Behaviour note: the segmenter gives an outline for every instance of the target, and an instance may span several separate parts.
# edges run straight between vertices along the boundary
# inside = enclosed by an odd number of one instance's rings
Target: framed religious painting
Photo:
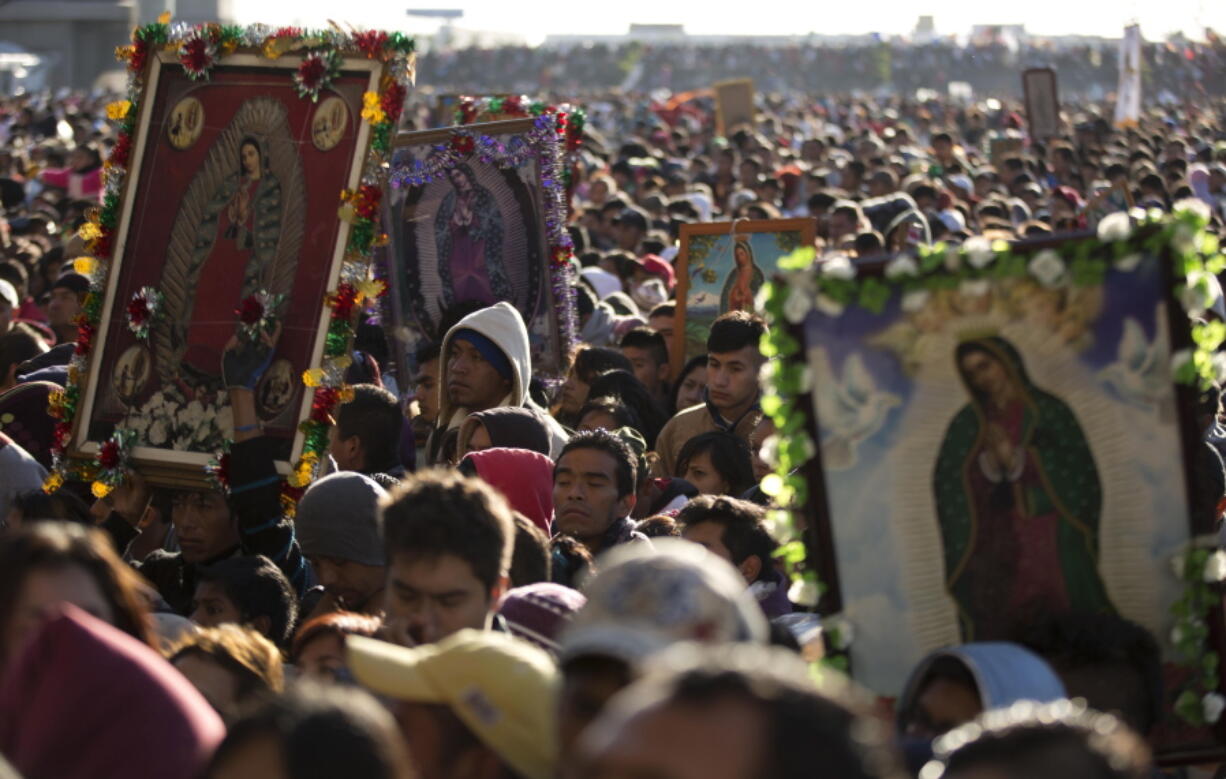
[[[752,79],[744,78],[718,82],[712,87],[716,100],[716,129],[719,134],[726,135],[732,132],[740,125],[754,125],[756,116],[755,99],[755,85]]]
[[[537,117],[401,135],[397,138],[385,221],[391,241],[391,278],[398,322],[397,336],[409,364],[420,343],[440,342],[447,329],[467,313],[503,300],[511,303],[520,314],[528,331],[533,373],[547,379],[561,379],[576,335],[571,242],[565,228],[565,185],[561,167],[562,142],[555,114],[544,114]]]
[[[1150,735],[1164,756],[1192,755],[1221,743],[1210,726],[1220,716],[1221,597],[1211,589],[1223,574],[1215,529],[1222,490],[1220,460],[1201,435],[1214,412],[1198,410],[1196,385],[1214,372],[1210,351],[1226,337],[1222,324],[1190,330],[1189,315],[1200,316],[1211,301],[1205,269],[1226,264],[1194,213],[1132,229],[1121,213],[1099,234],[1057,242],[1009,244],[982,239],[856,267],[843,257],[791,271],[768,292],[777,393],[763,404],[775,417],[785,454],[775,494],[795,489],[809,498],[800,508],[809,531],[811,569],[824,586],[822,610],[853,639],[847,647],[852,676],[882,696],[897,697],[915,664],[934,649],[974,641],[1023,640],[1058,615],[1117,615],[1143,627],[1161,647],[1166,697],[1158,702],[1165,713]],[[1217,461],[1217,482],[1200,478]]]
[[[733,222],[686,224],[681,226],[679,252],[675,261],[677,280],[675,341],[673,351],[673,374],[677,375],[687,359],[705,353],[707,335],[714,320],[721,314],[731,310],[754,308],[756,296],[763,283],[775,274],[779,259],[802,247],[811,247],[815,241],[816,225],[812,219],[787,219],[783,220],[740,220]]]
[[[1030,137],[1044,141],[1060,133],[1060,113],[1056,71],[1051,68],[1031,68],[1023,71],[1022,78],[1026,111]]]
[[[412,42],[386,33],[306,32],[294,29],[171,26],[161,23],[138,29],[128,50],[133,97],[107,109],[120,126],[119,142],[108,163],[106,201],[83,231],[93,255],[76,263],[93,278],[67,395],[54,405],[72,432],[64,447],[68,460],[89,460],[116,482],[118,460],[129,461],[155,483],[192,485],[205,482],[205,466],[225,448],[234,431],[222,370],[223,352],[279,333],[279,339],[253,395],[263,433],[276,441],[279,469],[306,475],[326,447],[326,412],[338,397],[352,333],[354,309],[379,293],[368,269],[381,193],[377,177],[408,83]]]

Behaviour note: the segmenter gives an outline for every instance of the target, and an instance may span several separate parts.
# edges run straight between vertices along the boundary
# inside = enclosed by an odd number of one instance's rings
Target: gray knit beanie
[[[355,472],[344,471],[331,474],[310,486],[299,502],[294,523],[303,555],[336,558],[374,566],[385,566],[382,519],[377,505],[388,493],[369,477]]]

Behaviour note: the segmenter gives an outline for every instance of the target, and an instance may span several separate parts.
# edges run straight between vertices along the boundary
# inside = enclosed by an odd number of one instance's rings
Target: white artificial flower
[[[783,306],[784,317],[790,324],[798,324],[804,321],[813,306],[813,296],[806,291],[797,287],[791,287]]]
[[[856,270],[850,259],[844,255],[835,255],[822,261],[819,266],[822,275],[832,279],[847,280],[851,280],[855,278],[856,274]]]
[[[1217,722],[1226,708],[1226,697],[1219,693],[1215,692],[1209,692],[1202,699],[1202,712],[1207,723],[1213,724]]]
[[[968,297],[981,297],[987,294],[990,290],[990,282],[986,279],[971,280],[967,279],[962,281],[959,285],[959,294]]]
[[[1064,261],[1056,251],[1047,249],[1037,253],[1031,260],[1028,267],[1031,274],[1044,286],[1051,287],[1058,285],[1065,279],[1066,267]]]
[[[1173,207],[1173,213],[1178,214],[1185,212],[1191,212],[1195,214],[1204,222],[1208,222],[1211,217],[1212,213],[1208,205],[1197,198],[1186,198],[1176,202]]]
[[[149,443],[155,446],[163,446],[166,442],[169,436],[167,425],[163,419],[156,419],[150,426],[148,432],[148,439]]]
[[[1134,253],[1125,256],[1115,261],[1114,268],[1122,272],[1130,273],[1135,271],[1144,258],[1144,255],[1140,253]]]
[[[1204,569],[1203,576],[1204,581],[1208,583],[1215,583],[1226,581],[1226,551],[1218,550],[1209,556]]]
[[[1185,573],[1186,559],[1186,555],[1180,554],[1172,556],[1170,563],[1173,571],[1176,577],[1182,579]]]
[[[852,622],[844,617],[836,616],[823,619],[823,633],[834,638],[833,645],[836,650],[846,650],[853,644],[855,636],[855,630]]]
[[[778,434],[773,434],[763,440],[758,454],[761,460],[769,465],[773,468],[777,466],[778,460],[778,451],[780,438]]]
[[[931,295],[928,290],[918,289],[905,293],[902,298],[901,304],[902,310],[908,313],[914,313],[919,311],[925,307]]]
[[[951,273],[956,272],[961,268],[961,257],[958,245],[950,245],[945,254],[944,266]]]
[[[1178,646],[1184,637],[1184,633],[1182,627],[1177,624],[1171,629],[1170,636],[1170,641],[1172,645]]]
[[[1176,223],[1172,237],[1172,248],[1179,253],[1184,253],[1192,251],[1196,248],[1195,243],[1196,232],[1191,226],[1181,221]]]
[[[815,299],[814,304],[817,309],[822,313],[832,317],[838,317],[844,312],[845,305],[823,294],[818,294]]]
[[[977,269],[982,269],[991,263],[996,257],[990,240],[983,236],[977,235],[969,238],[962,244],[966,254],[966,259],[971,266]]]
[[[1177,372],[1186,364],[1192,360],[1192,351],[1189,349],[1181,349],[1172,354],[1171,359],[1171,369],[1173,373]]]
[[[1217,294],[1217,289],[1210,279],[1210,274],[1204,271],[1194,271],[1187,276],[1187,282],[1181,294],[1181,301],[1189,317],[1197,317],[1214,304]]]
[[[807,607],[813,607],[817,605],[819,593],[816,581],[801,579],[797,579],[792,582],[788,592],[788,599],[794,604]]]
[[[1097,229],[1097,238],[1103,242],[1115,242],[1127,240],[1132,236],[1133,230],[1132,221],[1128,213],[1122,212],[1114,212],[1104,217],[1099,223]]]
[[[900,255],[888,263],[885,267],[884,274],[887,279],[894,280],[901,278],[918,276],[919,268],[916,262],[912,257],[905,255]]]

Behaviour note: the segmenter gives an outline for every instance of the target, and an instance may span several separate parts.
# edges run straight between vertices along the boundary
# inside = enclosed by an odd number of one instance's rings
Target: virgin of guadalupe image
[[[438,272],[444,297],[442,309],[471,300],[491,305],[501,300],[514,301],[514,292],[505,272],[503,256],[503,221],[495,196],[480,184],[469,164],[460,164],[447,171],[452,188],[444,198],[435,216],[434,229],[437,251]]]
[[[196,230],[189,274],[196,279],[192,316],[186,332],[184,367],[201,376],[215,376],[224,346],[235,331],[236,321],[235,310],[243,299],[259,289],[266,269],[274,260],[281,230],[282,194],[280,182],[269,170],[267,151],[259,138],[249,135],[242,137],[233,168],[210,196]]]
[[[936,463],[933,487],[944,552],[946,588],[956,602],[963,638],[970,642],[1006,638],[1015,619],[1038,609],[1052,614],[1064,611],[1109,612],[1113,610],[1098,571],[1099,533],[1103,494],[1094,456],[1073,411],[1065,402],[1032,384],[1017,349],[1000,337],[986,337],[962,342],[955,350],[956,367],[970,399],[948,425]]]
[[[738,239],[733,248],[734,267],[728,276],[722,291],[720,313],[735,310],[753,310],[755,296],[764,282],[764,273],[755,265],[753,251],[747,239]]]

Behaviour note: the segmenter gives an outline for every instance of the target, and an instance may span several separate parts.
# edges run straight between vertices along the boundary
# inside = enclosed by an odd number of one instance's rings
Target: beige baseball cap
[[[468,629],[455,633],[437,644],[407,648],[360,636],[349,636],[346,640],[350,667],[358,680],[369,689],[383,696],[411,702],[448,705],[473,733],[515,771],[529,779],[552,779],[557,755],[555,716],[556,670],[553,660],[545,651],[506,634]]]

